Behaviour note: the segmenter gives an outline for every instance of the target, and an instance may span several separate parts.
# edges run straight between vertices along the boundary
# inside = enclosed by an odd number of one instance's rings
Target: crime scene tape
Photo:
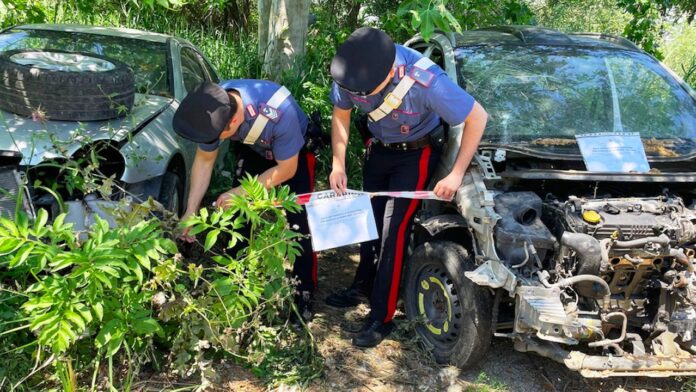
[[[296,196],[296,202],[300,205],[304,205],[316,200],[327,199],[345,196],[366,194],[371,197],[376,196],[384,196],[398,198],[405,198],[427,200],[435,200],[448,201],[448,200],[437,197],[433,191],[389,191],[367,192],[351,190],[347,190],[344,194],[340,196],[330,189],[326,191],[322,191],[302,194]]]

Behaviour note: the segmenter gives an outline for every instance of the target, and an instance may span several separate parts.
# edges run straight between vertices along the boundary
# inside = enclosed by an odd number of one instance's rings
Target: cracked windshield
[[[514,48],[498,46],[483,48],[462,48],[456,51],[456,57],[459,83],[482,103],[491,117],[484,135],[484,141],[490,143],[517,143],[527,148],[566,152],[577,152],[574,135],[604,132],[638,132],[642,138],[647,155],[674,157],[696,153],[696,113],[695,98],[682,86],[673,82],[657,62],[643,55],[620,51],[577,48],[522,47]]]

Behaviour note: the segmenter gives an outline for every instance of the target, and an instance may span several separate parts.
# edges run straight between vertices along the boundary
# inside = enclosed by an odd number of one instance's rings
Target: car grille
[[[25,211],[29,211],[28,206],[27,196],[26,192],[19,191],[23,189],[21,182],[17,172],[13,167],[0,167],[0,215],[8,217],[14,217],[17,205],[17,196],[21,193],[23,198],[22,202],[22,206]]]

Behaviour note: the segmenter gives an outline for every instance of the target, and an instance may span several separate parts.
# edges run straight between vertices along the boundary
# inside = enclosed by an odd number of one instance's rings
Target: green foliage
[[[304,383],[321,374],[321,368],[313,344],[308,344],[286,326],[288,314],[293,288],[285,273],[299,253],[298,234],[288,229],[285,212],[293,212],[299,209],[287,187],[267,190],[255,179],[248,177],[241,182],[246,196],[233,196],[228,209],[209,212],[204,209],[196,216],[190,218],[182,224],[193,227],[189,233],[201,235],[204,249],[215,251],[221,242],[223,249],[235,248],[236,252],[226,251],[213,256],[210,265],[188,264],[189,278],[203,295],[197,295],[180,287],[175,288],[175,295],[161,313],[162,317],[170,322],[175,319],[180,327],[173,341],[176,370],[185,375],[205,363],[204,358],[217,352],[230,353],[252,365],[257,373],[272,383],[283,381]],[[276,372],[274,367],[284,363],[294,370],[286,372]],[[250,225],[249,236],[244,236],[238,231],[243,225]],[[303,353],[302,357],[287,354],[290,352]]]
[[[510,389],[503,383],[495,379],[492,379],[486,372],[481,372],[477,377],[474,384],[470,385],[466,387],[465,392],[504,392]]]
[[[533,20],[533,14],[527,3],[521,0],[500,0],[496,1],[472,0],[464,2],[441,0],[434,1],[424,0],[411,0],[395,2],[383,0],[373,0],[364,5],[370,14],[379,16],[379,26],[390,34],[397,41],[403,42],[418,32],[429,37],[436,28],[445,31],[456,31],[473,29],[492,25],[519,24],[530,24]]]
[[[43,1],[37,0],[3,0],[0,4],[0,28],[3,28],[15,25],[21,23],[38,23],[45,22],[50,11],[47,4]]]
[[[33,222],[22,212],[14,219],[0,218],[0,281],[13,281],[16,288],[1,287],[0,318],[7,327],[0,325],[0,341],[10,353],[22,359],[24,375],[31,366],[31,356],[47,358],[47,365],[53,363],[57,380],[68,390],[91,369],[99,373],[99,361],[119,361],[131,374],[120,387],[127,389],[141,363],[148,360],[142,354],[154,349],[155,340],[168,350],[174,370],[185,376],[197,373],[205,384],[216,378],[211,360],[230,356],[252,366],[271,383],[287,380],[302,383],[321,374],[321,364],[308,337],[290,332],[286,326],[292,303],[293,283],[285,274],[299,252],[298,234],[288,229],[285,214],[299,209],[287,187],[267,190],[253,177],[242,181],[246,196],[233,198],[227,210],[203,211],[184,222],[192,227],[191,234],[200,234],[204,257],[184,264],[174,241],[169,238],[169,231],[159,220],[151,218],[152,205],[135,206],[129,210],[116,212],[118,225],[110,228],[107,221],[96,217],[96,223],[85,233],[75,233],[62,214],[49,223],[47,212],[40,210]],[[247,236],[239,230],[246,225],[251,229]],[[283,363],[288,373],[276,371]],[[229,249],[243,243],[233,255]],[[110,387],[117,387],[110,372]],[[290,358],[302,354],[303,361]]]
[[[427,42],[436,28],[446,32],[452,31],[461,32],[461,25],[446,7],[447,1],[445,0],[428,1],[416,0],[409,0],[402,3],[399,7],[397,13],[397,17],[402,18],[409,14],[411,20],[410,27],[419,32]]]
[[[665,55],[665,64],[682,76],[687,83],[696,88],[696,48],[693,43],[696,42],[696,22],[689,24],[681,24],[673,26],[668,30],[668,36],[673,38],[663,43],[662,47]]]
[[[664,0],[661,2],[656,2],[652,0],[619,0],[618,4],[626,9],[627,12],[633,16],[624,29],[623,35],[640,46],[647,52],[655,56],[659,59],[664,58],[658,48],[659,37],[659,33],[662,28],[661,24],[662,22],[660,10],[665,8],[668,0]]]
[[[477,0],[462,2],[455,2],[456,6],[452,10],[454,14],[459,20],[465,30],[467,30],[494,25],[526,25],[534,23],[534,15],[527,2],[520,0],[499,0],[495,1]]]
[[[575,1],[556,1],[537,4],[534,10],[538,24],[542,26],[568,32],[596,32],[621,35],[631,16],[623,9],[618,6],[616,0],[577,0]]]
[[[647,52],[652,54],[661,61],[664,57],[659,45],[661,39],[665,30],[665,25],[669,23],[673,16],[677,21],[680,16],[685,16],[687,21],[687,25],[693,21],[696,14],[696,3],[692,0],[619,0],[618,4],[622,7],[631,15],[631,19],[625,28],[623,33],[625,37],[631,40],[640,46]]]
[[[162,332],[158,323],[152,316],[149,306],[152,292],[145,285],[145,276],[155,266],[165,263],[176,250],[175,244],[164,237],[157,220],[143,221],[132,227],[119,227],[112,231],[106,221],[98,218],[87,239],[83,241],[77,239],[70,224],[64,224],[65,214],[59,215],[51,225],[47,223],[47,213],[41,209],[32,225],[23,213],[19,213],[16,222],[0,217],[0,237],[3,243],[0,264],[7,267],[12,276],[28,276],[24,290],[28,299],[20,306],[27,319],[30,330],[36,334],[38,344],[49,348],[55,354],[65,354],[85,333],[96,332],[95,347],[108,357],[114,355],[124,343],[132,349],[141,348],[152,334]]]

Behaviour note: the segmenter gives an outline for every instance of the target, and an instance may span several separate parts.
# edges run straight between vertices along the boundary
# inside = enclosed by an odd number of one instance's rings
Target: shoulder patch
[[[425,87],[429,87],[435,75],[433,73],[414,66],[411,70],[409,76],[415,80],[418,83]]]
[[[251,117],[256,117],[257,113],[255,107],[251,104],[250,104],[246,106],[246,109],[248,113]]]
[[[280,118],[282,113],[277,109],[268,105],[264,104],[260,109],[260,111],[261,115],[262,115],[275,123],[277,123],[278,122]]]
[[[398,78],[401,79],[405,76],[405,67],[404,65],[400,65],[398,68]]]

